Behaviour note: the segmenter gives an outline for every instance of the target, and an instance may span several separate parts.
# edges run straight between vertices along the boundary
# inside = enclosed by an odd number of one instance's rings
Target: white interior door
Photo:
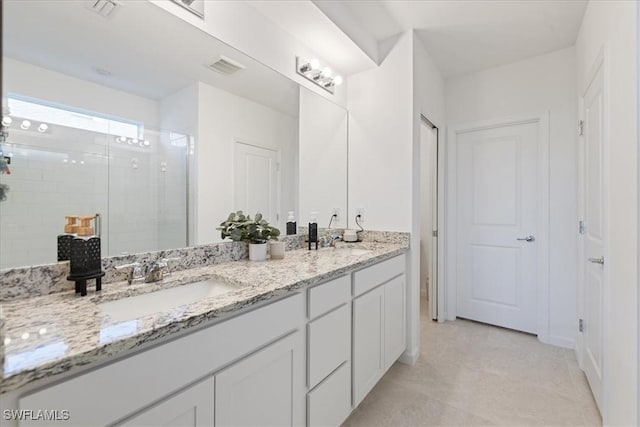
[[[539,224],[539,190],[537,180],[538,172],[539,122],[513,124],[459,133],[457,137],[457,163],[456,167],[457,199],[457,316],[527,332],[537,333],[536,321],[537,293],[537,243],[535,239]]]
[[[583,327],[582,346],[582,357],[583,367],[598,406],[602,409],[603,377],[603,307],[606,264],[604,258],[606,233],[604,209],[605,192],[604,177],[604,147],[603,128],[604,120],[603,97],[603,71],[601,66],[584,95],[583,106],[582,177],[581,218],[583,218],[583,226],[581,230],[581,282]]]
[[[235,150],[235,190],[234,195],[235,199],[234,206],[252,216],[257,212],[261,212],[266,220],[275,225],[279,222],[278,202],[279,198],[278,171],[278,151],[237,142]]]

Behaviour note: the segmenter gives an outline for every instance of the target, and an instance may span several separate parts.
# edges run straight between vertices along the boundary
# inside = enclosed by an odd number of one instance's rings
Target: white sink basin
[[[345,256],[356,256],[363,255],[367,254],[371,252],[371,250],[353,247],[336,247],[332,248],[324,248],[328,251],[332,251],[337,254]]]
[[[115,322],[131,320],[155,313],[162,312],[166,312],[178,307],[196,302],[208,298],[224,294],[239,289],[238,286],[214,279],[183,285],[139,295],[106,302],[98,304],[102,315],[107,315]]]

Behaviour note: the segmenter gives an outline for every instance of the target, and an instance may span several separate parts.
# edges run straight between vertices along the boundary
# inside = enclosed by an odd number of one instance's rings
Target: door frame
[[[440,137],[442,133],[439,127],[423,114],[420,114],[420,126],[424,125],[436,130],[436,139],[435,143],[436,147],[436,183],[435,190],[436,210],[437,214],[436,219],[436,243],[437,247],[436,254],[436,258],[437,265],[435,278],[436,298],[436,313],[431,313],[432,320],[442,323],[446,320],[445,279],[445,239],[443,233],[446,225],[445,210],[445,166],[445,152],[443,148],[444,144],[443,138]],[[433,306],[432,296],[431,294],[429,304]],[[422,232],[419,226],[418,235]],[[420,148],[422,151],[422,145],[420,142]],[[423,197],[422,191],[419,197]]]
[[[610,130],[609,123],[610,111],[608,102],[609,98],[609,87],[608,44],[605,44],[596,57],[579,87],[578,110],[579,120],[584,120],[584,98],[600,69],[602,69],[603,117],[602,141],[603,149],[603,199],[603,221],[604,225],[603,234],[603,256],[605,260],[605,267],[603,272],[602,333],[602,363],[603,367],[602,382],[602,389],[601,416],[605,420],[608,410],[608,391],[609,387],[606,372],[608,361],[606,346],[609,334],[609,324],[610,300],[609,296],[610,282],[610,274],[606,264],[609,257],[609,220],[610,216],[609,199],[610,177]],[[578,259],[577,312],[576,322],[584,318],[585,310],[585,279],[584,275],[586,262],[584,247],[584,241],[578,232]],[[585,189],[584,185],[585,157],[584,137],[579,134],[577,138],[578,144],[578,222],[584,218]],[[575,351],[579,367],[584,370],[584,335],[577,330]]]
[[[447,320],[455,320],[457,313],[457,174],[457,138],[459,134],[507,126],[534,123],[538,123],[539,135],[538,164],[537,179],[540,184],[539,191],[539,228],[535,239],[538,245],[538,256],[536,268],[537,274],[537,334],[540,341],[551,344],[566,345],[563,340],[556,342],[549,332],[549,263],[549,219],[550,215],[549,206],[549,140],[549,110],[538,113],[520,115],[463,124],[450,127],[448,132],[447,155],[447,184],[445,199],[447,216],[446,233],[446,311]]]

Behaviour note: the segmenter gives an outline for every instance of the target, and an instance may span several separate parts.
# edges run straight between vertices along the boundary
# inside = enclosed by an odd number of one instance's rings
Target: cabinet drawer
[[[363,269],[354,273],[354,296],[360,295],[389,280],[394,277],[399,275],[405,272],[406,266],[405,255],[403,254]]]
[[[308,326],[309,353],[308,358],[308,382],[309,388],[312,388],[320,382],[328,375],[345,361],[349,359],[351,346],[350,322],[351,320],[349,303],[312,322]]]
[[[350,276],[347,275],[308,289],[308,317],[312,319],[327,312],[336,307],[347,302],[350,296]]]
[[[351,410],[351,386],[350,363],[345,362],[322,383],[315,389],[308,393],[307,397],[308,419],[308,426],[339,426],[345,421]]]

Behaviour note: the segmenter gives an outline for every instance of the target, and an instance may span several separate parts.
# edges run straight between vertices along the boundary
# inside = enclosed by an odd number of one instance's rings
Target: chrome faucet
[[[174,258],[163,258],[158,260],[152,265],[145,278],[145,283],[157,282],[163,280],[165,274],[171,275],[169,267],[169,261],[176,261],[180,259],[178,256]]]
[[[147,283],[161,281],[164,277],[165,272],[168,267],[167,259],[162,259],[155,262],[147,273],[144,282]]]
[[[141,264],[137,262],[132,263],[119,266],[115,266],[116,270],[123,270],[128,269],[127,276],[127,281],[129,285],[136,283],[141,283],[145,282],[145,277],[142,270]]]
[[[321,247],[335,247],[335,243],[342,240],[342,236],[340,235],[323,235],[319,240]]]
[[[171,274],[169,267],[169,262],[180,259],[178,258],[162,258],[153,263],[146,275],[144,273],[140,263],[136,262],[114,267],[118,270],[128,269],[127,276],[127,280],[129,284],[140,283],[149,283],[163,280],[165,274]]]

